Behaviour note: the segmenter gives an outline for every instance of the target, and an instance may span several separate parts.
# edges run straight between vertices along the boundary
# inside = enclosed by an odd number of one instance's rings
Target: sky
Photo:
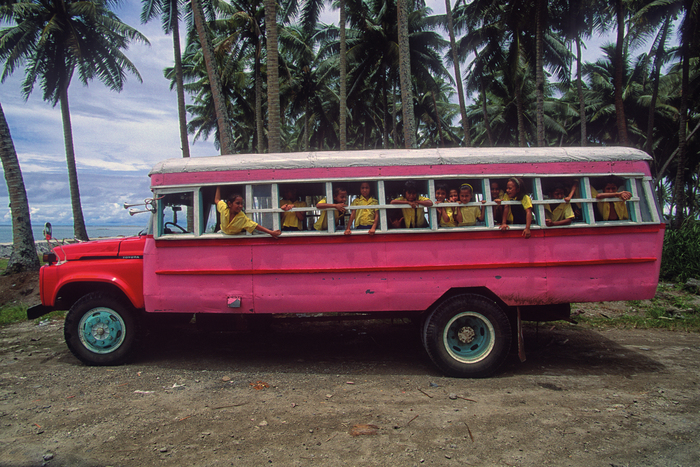
[[[121,93],[111,91],[97,80],[85,87],[75,78],[68,90],[77,168],[83,213],[87,225],[140,225],[146,223],[145,214],[132,218],[123,207],[124,202],[137,203],[150,196],[148,171],[158,162],[167,159],[181,157],[175,92],[163,75],[164,68],[173,66],[172,37],[164,34],[158,19],[144,25],[140,23],[141,1],[125,0],[123,6],[115,11],[122,21],[137,29],[149,39],[150,46],[133,42],[125,53],[141,73],[143,84],[130,74]],[[24,77],[24,68],[19,68],[0,87],[0,99],[17,152],[28,196],[32,223],[38,225],[48,221],[55,225],[73,225],[68,184],[60,106],[53,107],[42,100],[42,90],[38,84],[26,102],[21,94],[21,83]],[[207,141],[199,140],[194,144],[190,135],[190,150],[193,157],[218,155],[211,138]],[[6,184],[0,185],[0,224],[9,225],[11,220]],[[338,12],[326,7],[320,21],[329,24],[337,20]],[[434,14],[444,14],[445,4],[443,0],[427,0]]]

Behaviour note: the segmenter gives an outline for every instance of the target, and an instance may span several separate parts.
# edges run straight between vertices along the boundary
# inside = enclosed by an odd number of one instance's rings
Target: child
[[[477,220],[482,221],[484,220],[485,206],[466,206],[457,208],[455,214],[455,218],[458,227],[475,225]],[[471,202],[473,194],[473,187],[469,184],[466,183],[461,185],[459,195],[461,204],[466,204]]]
[[[391,201],[391,204],[407,204],[411,207],[402,209],[405,228],[416,228],[427,227],[427,223],[424,212],[424,207],[431,207],[433,204],[429,198],[417,195],[417,190],[415,182],[409,180],[405,183],[404,194],[405,195]]]
[[[287,212],[296,207],[307,207],[306,202],[298,201],[297,190],[294,186],[287,186],[283,192],[285,199],[280,200],[280,209],[286,212],[282,214],[282,231],[298,231],[302,230],[305,213],[303,212]]]
[[[503,198],[505,194],[500,188],[499,182],[494,181],[490,183],[490,192],[492,201],[499,204],[493,208],[493,218],[495,223],[501,220],[503,212],[503,206],[500,205],[500,202]]]
[[[532,204],[531,199],[528,195],[524,193],[524,183],[522,179],[515,177],[510,177],[507,182],[505,194],[501,201],[520,201],[520,205],[505,205],[503,210],[502,221],[499,230],[509,230],[508,222],[519,224],[525,224],[525,229],[521,235],[527,239],[531,237],[530,227],[532,219]]]
[[[331,204],[326,202],[325,198],[316,204],[316,208],[323,210],[320,217],[314,224],[315,230],[327,230],[328,226],[327,215],[326,209],[335,209],[334,214],[336,226],[340,226],[343,225],[345,211],[345,207],[347,199],[347,190],[342,187],[335,187],[333,191],[333,199],[335,203]]]
[[[241,195],[237,194],[230,195],[226,201],[221,199],[220,191],[220,187],[217,187],[214,200],[216,205],[217,210],[220,214],[221,220],[221,230],[224,234],[233,235],[240,233],[244,229],[250,233],[256,230],[266,233],[276,238],[281,235],[281,230],[272,231],[258,224],[247,217],[243,211],[243,199]]]
[[[457,189],[450,189],[449,192],[449,202],[451,202],[455,203],[459,202],[459,193]]]
[[[618,191],[618,186],[616,182],[611,180],[605,186],[603,194],[592,189],[594,197],[599,200],[613,198],[618,198],[623,201],[611,202],[598,202],[598,209],[604,221],[621,220],[625,220],[629,219],[629,216],[625,202],[631,198],[632,194],[627,191]],[[614,206],[614,210],[610,208]]]
[[[569,196],[567,201],[565,189],[562,185],[557,185],[554,189],[551,195],[554,199],[562,200],[562,198],[565,202],[558,204],[552,212],[551,206],[553,205],[547,204],[545,207],[545,222],[548,227],[554,226],[569,225],[573,220],[575,216],[570,203],[569,202],[571,198]]]
[[[451,207],[436,207],[440,227],[455,227],[456,223],[454,219],[455,208]],[[443,184],[437,184],[435,191],[435,197],[438,204],[446,202],[447,192],[447,185]]]
[[[345,231],[345,235],[351,235],[351,227],[354,221],[355,229],[367,229],[369,235],[373,235],[377,227],[379,218],[376,209],[362,209],[360,210],[352,210],[348,224]],[[350,206],[361,206],[378,205],[378,201],[371,196],[371,188],[369,183],[363,182],[360,186],[360,196],[353,200]]]

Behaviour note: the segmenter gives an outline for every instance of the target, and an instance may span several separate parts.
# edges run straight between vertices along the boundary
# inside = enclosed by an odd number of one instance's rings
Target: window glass
[[[273,208],[272,199],[272,185],[268,184],[266,185],[252,185],[252,195],[251,206],[246,205],[248,201],[244,193],[244,199],[246,202],[244,205],[244,210],[249,218],[260,225],[267,226],[273,226],[273,212],[254,212],[258,210],[270,210]]]
[[[644,183],[649,183],[639,179],[635,179],[637,193],[640,199],[639,205],[643,222],[650,222],[653,220],[651,214],[649,201],[646,196],[644,188]]]
[[[158,229],[159,235],[168,235],[172,234],[177,235],[192,233],[193,196],[193,192],[182,192],[180,193],[171,193],[163,195],[159,202],[159,220]],[[190,221],[188,226],[188,214]]]

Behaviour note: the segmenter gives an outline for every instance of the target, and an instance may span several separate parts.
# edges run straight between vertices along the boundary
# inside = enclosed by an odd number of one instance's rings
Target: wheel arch
[[[76,281],[63,284],[58,291],[56,295],[55,306],[56,309],[70,309],[77,300],[86,295],[93,292],[100,292],[109,294],[129,304],[136,309],[140,309],[143,306],[138,306],[125,290],[113,281]]]

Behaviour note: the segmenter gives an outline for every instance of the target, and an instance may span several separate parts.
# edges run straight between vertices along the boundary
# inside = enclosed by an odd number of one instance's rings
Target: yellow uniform
[[[597,204],[598,210],[604,221],[609,220],[611,206],[613,206],[617,214],[619,220],[629,220],[629,215],[625,201],[609,202],[600,202],[600,200]],[[599,192],[591,187],[592,197],[595,198]]]
[[[288,227],[291,228],[295,228],[302,231],[302,220],[298,219],[298,218],[295,212],[284,212],[282,215],[282,228]],[[306,203],[302,201],[280,200],[279,206],[291,204],[295,207],[307,207]]]
[[[373,226],[376,214],[376,209],[363,209],[354,211],[355,215],[354,225],[356,229],[360,226]],[[378,201],[371,196],[368,200],[362,196],[359,196],[352,201],[351,206],[365,206],[378,205]]]
[[[439,227],[454,227],[457,225],[455,219],[454,220],[455,214],[455,209],[457,208],[451,207],[443,208],[449,219],[449,221],[445,222],[442,216],[438,214],[439,222]]]
[[[548,203],[545,207],[545,218],[555,222],[568,219],[573,219],[575,216],[571,207],[569,203],[564,202],[556,206],[556,207],[553,211]]]
[[[531,199],[528,195],[523,195],[523,198],[519,201],[521,201],[521,206],[515,205],[510,205],[510,211],[507,220],[508,223],[522,224],[526,224],[525,212],[529,207],[530,209],[533,207]],[[504,194],[502,201],[512,201],[507,194]],[[514,222],[514,212],[516,217]]]
[[[411,208],[403,208],[402,210],[405,226],[407,228],[417,228],[426,227],[425,211],[423,206],[419,206],[419,207],[415,209]],[[418,196],[417,201],[426,201],[430,199],[423,196]],[[403,201],[407,201],[405,197],[401,196],[395,200]]]
[[[241,211],[232,219],[230,219],[230,211],[225,201],[221,200],[217,203],[217,209],[221,216],[221,231],[226,234],[231,235],[237,234],[244,230],[245,230],[252,234],[258,225],[258,224],[250,219]]]
[[[477,220],[481,215],[481,208],[477,206],[467,206],[463,207],[457,207],[461,212],[462,218],[462,222],[457,225],[458,227],[465,226],[470,226],[475,225]]]
[[[327,230],[328,226],[327,215],[327,209],[323,209],[319,218],[314,224],[314,230]],[[338,210],[334,208],[334,213],[336,225],[340,224],[343,219],[343,214]],[[326,203],[326,199],[324,198],[316,204]]]

